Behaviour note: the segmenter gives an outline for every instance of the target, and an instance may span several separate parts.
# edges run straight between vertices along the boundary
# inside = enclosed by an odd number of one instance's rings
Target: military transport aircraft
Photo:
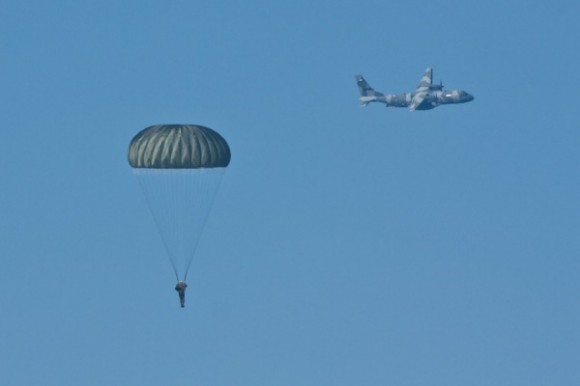
[[[361,74],[355,76],[360,93],[360,102],[363,107],[367,105],[371,102],[378,102],[383,103],[388,107],[408,107],[410,111],[421,110],[429,110],[443,104],[454,104],[472,101],[474,97],[465,91],[459,90],[443,90],[443,83],[435,84],[432,83],[433,73],[432,68],[427,68],[420,82],[415,91],[408,93],[395,95],[391,94],[386,95],[380,92],[375,91],[366,81]]]

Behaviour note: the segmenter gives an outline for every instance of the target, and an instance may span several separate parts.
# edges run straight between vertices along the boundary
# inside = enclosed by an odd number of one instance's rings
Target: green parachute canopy
[[[128,160],[131,167],[136,168],[159,169],[185,169],[216,168],[228,166],[231,156],[230,149],[224,138],[214,130],[198,125],[167,124],[150,126],[135,135],[130,144],[128,154]]]

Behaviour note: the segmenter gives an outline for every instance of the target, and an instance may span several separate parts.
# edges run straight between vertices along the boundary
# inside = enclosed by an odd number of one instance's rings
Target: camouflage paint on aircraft
[[[475,98],[468,93],[462,90],[444,90],[442,83],[438,84],[433,84],[432,80],[433,76],[433,72],[432,68],[427,68],[417,87],[413,92],[402,94],[385,94],[375,91],[366,81],[362,75],[356,75],[356,79],[360,94],[360,100],[361,106],[365,106],[372,102],[384,103],[388,107],[408,107],[410,111],[421,110],[429,110],[444,104],[455,104],[469,102]]]

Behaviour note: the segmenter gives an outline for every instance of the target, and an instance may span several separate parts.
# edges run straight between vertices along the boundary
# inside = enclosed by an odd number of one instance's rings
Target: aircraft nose
[[[465,101],[470,101],[474,100],[474,96],[473,96],[470,94],[466,92],[465,91],[464,96]]]

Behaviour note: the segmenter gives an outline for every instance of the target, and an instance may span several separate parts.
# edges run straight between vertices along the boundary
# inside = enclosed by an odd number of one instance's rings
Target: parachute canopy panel
[[[182,169],[215,168],[228,166],[231,156],[228,144],[220,134],[211,129],[199,125],[171,124],[169,125],[156,125],[145,128],[134,137],[129,145],[128,160],[131,167],[136,168],[163,169]]]

